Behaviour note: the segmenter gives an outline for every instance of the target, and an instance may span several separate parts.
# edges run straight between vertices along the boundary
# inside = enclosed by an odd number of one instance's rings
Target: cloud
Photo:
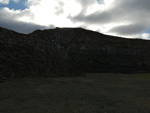
[[[19,30],[19,26],[25,25],[29,26],[33,29],[44,28],[44,27],[49,28],[51,28],[51,26],[64,27],[82,27],[93,30],[98,31],[103,33],[126,37],[133,37],[137,36],[138,38],[141,37],[141,38],[145,37],[149,38],[149,34],[148,29],[150,29],[150,19],[149,21],[150,16],[149,11],[150,9],[149,4],[150,6],[150,1],[148,0],[129,0],[131,1],[123,0],[118,0],[120,1],[114,0],[25,0],[27,1],[23,3],[26,7],[27,8],[20,10],[15,10],[7,8],[4,8],[4,7],[0,9],[0,23],[3,23],[3,26],[9,26],[5,23],[9,23],[10,28],[16,29],[15,30],[20,32]],[[30,30],[31,29],[25,30],[23,28],[21,32],[26,32]],[[4,0],[0,1],[0,3],[4,4]],[[17,23],[16,24],[18,27],[15,27],[13,23]],[[19,0],[12,0],[20,3]],[[9,0],[6,0],[5,1],[7,1],[9,4]]]
[[[3,4],[7,5],[8,3],[9,5],[9,0],[0,0],[0,5]]]
[[[38,25],[31,23],[19,22],[21,21],[17,22],[19,21],[1,21],[0,23],[1,27],[2,27],[16,31],[20,33],[22,33],[27,34],[32,32],[38,29],[47,29],[47,27]],[[50,26],[49,28],[54,28],[54,26]]]
[[[104,6],[99,6],[104,8],[102,8],[96,9],[98,10],[88,15],[84,12],[79,12],[81,13],[75,16],[70,16],[69,18],[75,23],[80,22],[81,24],[81,21],[83,25],[88,25],[88,26],[92,25],[98,28],[98,26],[104,26],[102,27],[106,29],[102,29],[101,32],[108,33],[108,34],[110,33],[121,36],[128,36],[130,35],[131,37],[136,34],[143,33],[145,30],[146,32],[149,27],[150,29],[150,19],[149,21],[150,16],[149,11],[150,9],[149,4],[150,6],[150,1],[148,0],[140,1],[142,0],[129,0],[131,1],[123,0],[118,0],[120,1],[114,0],[110,3],[112,4],[107,4],[106,0],[104,0]],[[110,6],[108,9],[108,5]]]
[[[25,18],[27,19],[30,18],[26,15],[30,15],[31,15],[31,16],[30,19],[31,17],[32,19],[32,15],[29,13],[31,12],[27,9],[22,11],[23,10],[11,10],[7,8],[2,8],[0,11],[0,23],[1,27],[2,27],[14,30],[21,33],[29,33],[37,29],[45,29],[48,27],[38,25],[30,22],[24,22],[20,20],[20,16],[21,18]],[[54,26],[49,26],[52,27]]]
[[[134,23],[126,25],[116,26],[118,27],[114,27],[108,31],[114,33],[115,33],[119,35],[134,35],[140,33],[142,33],[146,30],[144,29],[148,29],[149,28],[148,24],[143,22],[144,23]]]

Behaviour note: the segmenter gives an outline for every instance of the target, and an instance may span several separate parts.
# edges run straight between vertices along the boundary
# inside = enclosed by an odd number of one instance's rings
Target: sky
[[[120,36],[122,37],[133,38],[150,39],[150,0],[0,0],[0,27],[4,27],[21,33],[29,33],[35,30],[40,29],[51,29],[57,27],[69,27],[73,28],[76,27],[80,27],[91,30],[110,35]]]

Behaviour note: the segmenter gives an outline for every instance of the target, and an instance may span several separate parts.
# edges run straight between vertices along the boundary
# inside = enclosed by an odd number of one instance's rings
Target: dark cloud
[[[59,6],[55,7],[55,14],[58,15],[59,15],[64,13],[63,6],[64,8],[64,3],[60,1],[59,0],[58,5]]]
[[[53,8],[53,4],[48,3],[52,6],[52,8],[48,9],[43,6],[41,8],[41,3],[46,3],[48,2],[46,0],[28,0],[25,4],[27,8],[23,10],[11,10],[7,8],[0,8],[0,26],[8,28],[10,28],[19,32],[23,32],[26,33],[31,32],[36,29],[42,29],[46,28],[46,27],[34,24],[31,22],[36,22],[36,23],[40,22],[40,18],[41,19],[41,23],[40,24],[44,25],[48,24],[49,25],[55,23],[58,27],[59,25],[61,26],[66,25],[71,27],[73,26],[77,26],[91,29],[92,30],[94,29],[98,31],[103,31],[101,32],[110,34],[109,33],[117,35],[126,36],[126,35],[130,36],[138,34],[147,33],[148,29],[150,29],[150,12],[149,14],[150,8],[150,0],[102,0],[103,2],[102,3],[98,5],[98,1],[96,0],[76,0],[68,2],[67,0],[62,1],[60,0],[56,0],[58,1],[52,0],[52,2],[52,3],[56,2],[56,4],[54,4],[54,8]],[[22,16],[23,17],[27,18],[30,22],[25,22],[25,20],[21,21]],[[67,2],[68,3],[75,3],[73,4],[69,4],[75,6],[75,7],[68,6]],[[41,18],[39,13],[37,12],[42,12],[43,10],[43,15]],[[58,24],[61,23],[65,23],[66,21],[66,24]],[[69,9],[69,8],[73,8],[74,9]],[[66,7],[68,7],[67,11]],[[47,21],[50,20],[50,22]],[[45,22],[43,21],[46,20]],[[58,21],[60,22],[55,22]],[[50,26],[53,27],[55,26]]]
[[[105,25],[110,24],[116,24],[117,27],[112,28],[109,32],[113,32],[118,34],[121,35],[132,35],[138,33],[142,33],[148,29],[149,27],[150,29],[150,22],[149,17],[150,19],[150,12],[149,14],[150,8],[150,0],[118,0],[120,1],[114,0],[110,6],[110,8],[108,8],[105,10],[101,11],[101,10],[94,12],[93,13],[89,15],[85,15],[85,12],[81,12],[77,15],[73,17],[69,17],[74,23],[79,22],[83,22],[81,23],[89,25],[91,24],[97,26]],[[122,24],[121,26],[117,26],[120,24]],[[126,23],[128,23],[128,25],[125,24]],[[124,25],[123,24],[124,22]]]
[[[146,4],[143,4],[143,8],[140,3],[136,5],[136,2],[135,2],[133,6],[132,5],[133,3],[126,1],[126,2],[123,0],[120,0],[120,2],[115,5],[117,6],[112,6],[114,7],[107,9],[109,10],[99,11],[95,12],[89,15],[85,15],[85,12],[82,12],[78,15],[73,17],[69,17],[71,18],[73,22],[79,22],[77,21],[88,23],[93,23],[97,24],[98,23],[102,24],[111,23],[116,23],[126,21],[130,21],[147,20],[150,16],[149,12],[150,8],[150,7],[146,7],[145,9],[144,5]],[[135,1],[138,1],[136,0],[132,0],[132,2]],[[121,2],[122,1],[123,1],[123,3]],[[149,4],[150,6],[150,3]]]
[[[33,32],[34,30],[41,29],[45,29],[48,27],[37,25],[32,23],[28,23],[16,21],[6,21],[2,20],[4,21],[0,21],[0,26],[5,28],[13,30],[20,33],[24,33],[27,34]],[[53,27],[55,26],[51,26],[49,27]]]
[[[120,35],[133,35],[142,33],[148,31],[146,30],[150,28],[150,22],[149,17],[150,19],[150,12],[149,14],[150,6],[149,8],[150,2],[149,0],[132,0],[128,1],[124,0],[121,0],[119,1],[117,6],[119,7],[118,12],[116,8],[115,8],[112,10],[116,13],[112,13],[114,14],[119,17],[120,17],[119,21],[117,18],[117,21],[122,22],[128,21],[127,22],[130,24],[126,25],[118,26],[111,29],[110,32],[113,32]],[[112,22],[115,21],[114,19]]]
[[[80,14],[79,15],[85,14],[88,8],[92,6],[90,5],[97,4],[98,4],[97,0],[93,1],[94,0],[76,0],[77,3],[81,5],[82,8]]]
[[[113,19],[114,21],[115,16],[110,13],[112,12],[102,12],[104,13],[94,12],[94,13],[89,15],[85,15],[85,14],[86,13],[82,12],[78,15],[73,17],[69,17],[74,23],[79,22],[81,22],[91,24],[103,24],[107,23],[112,22]]]
[[[20,13],[20,11],[14,12],[10,10],[7,8],[1,8],[0,11],[0,16],[1,14],[0,19],[0,27],[8,28],[9,29],[22,33],[27,33],[31,32],[37,28],[42,28],[40,29],[44,28],[43,29],[45,28],[42,26],[37,25],[30,23],[23,22],[19,21],[17,21],[18,17],[20,17],[25,15],[29,12],[24,13],[26,12]]]
[[[124,0],[120,0],[115,3],[117,3],[116,6],[120,6],[122,9],[126,9],[127,11],[136,12],[142,12],[140,11],[144,12],[142,11],[146,12],[145,11],[147,12],[149,10],[150,10],[149,4],[150,6],[150,1],[148,0],[129,0],[131,1]]]
[[[84,7],[90,6],[90,5],[94,3],[92,2],[98,2],[95,0],[96,1],[90,0],[75,0]]]
[[[130,24],[128,25],[123,25],[115,27],[109,30],[108,32],[117,34],[122,35],[133,35],[142,33],[146,30],[144,29],[148,29],[149,26],[145,25],[137,24]]]
[[[22,11],[20,10],[16,11],[14,10],[10,10],[7,8],[1,8],[0,11],[0,27],[2,27],[13,30],[20,33],[29,33],[34,31],[35,30],[39,29],[54,28],[54,26],[52,25],[48,27],[39,25],[29,22],[27,22],[19,21],[18,18],[23,17],[27,15],[32,19],[33,17],[34,19],[34,14],[33,14],[27,9]]]

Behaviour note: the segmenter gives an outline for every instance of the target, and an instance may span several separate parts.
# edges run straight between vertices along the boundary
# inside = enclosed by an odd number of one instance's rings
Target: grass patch
[[[132,75],[136,78],[143,79],[150,79],[150,73],[145,73],[143,74],[138,74]]]

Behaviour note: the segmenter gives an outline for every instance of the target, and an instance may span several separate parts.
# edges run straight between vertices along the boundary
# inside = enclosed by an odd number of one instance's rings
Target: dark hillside
[[[13,31],[2,28],[0,28],[0,75],[7,76],[27,76],[33,75],[31,76],[38,75],[48,76],[57,75],[77,75],[90,72],[95,73],[100,72],[131,73],[145,73],[150,72],[150,41],[148,41],[137,39],[128,39],[117,37],[109,36],[80,28],[59,28],[41,31],[41,30],[34,31],[33,33],[25,35],[26,34],[20,34]]]

